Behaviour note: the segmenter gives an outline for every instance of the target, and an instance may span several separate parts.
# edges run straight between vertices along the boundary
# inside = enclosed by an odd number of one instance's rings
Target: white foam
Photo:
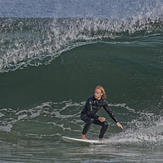
[[[143,121],[143,119],[141,120],[142,117],[137,120],[136,119],[132,121],[130,127],[121,133],[114,136],[110,137],[108,141],[109,143],[113,143],[118,144],[118,143],[123,144],[142,144],[142,143],[147,145],[148,144],[158,145],[159,144],[163,144],[163,127],[162,122],[163,124],[162,117],[158,118],[156,115],[155,117],[151,117],[151,119],[147,118],[147,121]],[[134,123],[137,123],[136,129],[135,127]],[[147,116],[149,116],[148,113]],[[150,122],[151,121],[153,122]]]
[[[0,131],[11,132],[14,125],[20,121],[25,120],[30,120],[36,118],[40,116],[46,116],[50,117],[49,122],[44,122],[59,128],[63,131],[79,132],[82,128],[81,127],[83,123],[80,119],[80,112],[84,106],[85,102],[76,103],[71,100],[67,101],[58,102],[46,102],[32,108],[27,108],[23,110],[20,109],[4,108],[1,109],[1,114],[3,114],[3,118],[0,122]],[[117,107],[124,110],[124,116],[127,114],[138,114],[138,117],[127,122],[127,126],[124,126],[123,132],[113,134],[107,141],[108,143],[119,144],[149,144],[163,144],[163,117],[160,115],[156,115],[152,113],[144,112],[139,112],[135,109],[130,107],[127,104],[124,103],[120,104],[110,104],[111,107]],[[8,116],[9,111],[11,116],[9,118]],[[71,112],[69,113],[70,108]],[[121,118],[125,119],[124,117]],[[75,125],[75,130],[74,128]]]
[[[53,118],[59,118],[60,120],[58,123],[54,122],[50,122],[47,124],[52,124],[61,128],[64,130],[71,130],[71,128],[69,127],[65,127],[65,125],[64,124],[60,122],[61,120],[70,118],[68,119],[76,118],[77,115],[78,117],[78,112],[76,112],[73,114],[68,114],[70,115],[64,114],[61,113],[61,112],[73,107],[77,107],[81,106],[81,105],[77,103],[73,103],[70,99],[70,101],[63,101],[59,103],[55,102],[46,102],[39,105],[35,107],[29,109],[29,108],[24,109],[26,110],[21,110],[21,108],[17,109],[7,108],[2,108],[1,111],[4,114],[0,113],[2,116],[3,114],[3,118],[0,122],[0,131],[4,131],[9,132],[11,131],[13,126],[18,122],[24,120],[28,120],[36,118],[42,115],[45,116],[50,116]],[[8,117],[8,115],[10,112],[10,117]],[[69,122],[71,122],[70,120]]]
[[[128,106],[126,105],[128,104],[123,103],[121,104],[109,104],[109,106],[119,107],[124,108],[131,112],[136,113],[137,113],[135,109],[131,108]]]
[[[0,117],[3,117],[5,115],[1,113],[0,112]]]
[[[13,126],[12,124],[8,124],[4,126],[0,126],[0,131],[10,132]]]

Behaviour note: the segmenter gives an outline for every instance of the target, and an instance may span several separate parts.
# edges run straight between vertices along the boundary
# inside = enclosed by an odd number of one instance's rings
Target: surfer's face
[[[100,89],[95,89],[94,96],[97,100],[100,100],[103,94],[102,93]]]

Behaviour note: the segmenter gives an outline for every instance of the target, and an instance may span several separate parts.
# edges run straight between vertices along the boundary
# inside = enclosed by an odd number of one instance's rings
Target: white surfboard
[[[104,141],[98,140],[91,140],[83,139],[73,138],[65,136],[62,136],[63,140],[67,142],[74,142],[79,143],[92,144],[104,144]]]

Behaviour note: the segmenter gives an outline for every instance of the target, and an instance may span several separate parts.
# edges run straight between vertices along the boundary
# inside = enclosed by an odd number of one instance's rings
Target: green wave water
[[[98,162],[136,162],[151,163],[156,162],[161,163],[163,160],[162,152],[163,148],[163,54],[163,43],[162,22],[161,18],[157,19],[144,19],[138,20],[130,19],[123,21],[105,19],[79,18],[54,19],[44,18],[18,18],[1,18],[0,23],[0,72],[0,162],[54,162],[59,163],[66,162],[81,163]],[[94,89],[97,84],[103,85],[106,91],[110,107],[117,118],[124,125],[124,130],[120,130],[102,109],[98,114],[105,116],[109,123],[109,127],[105,137],[108,142],[104,145],[97,145],[86,146],[81,144],[65,143],[62,139],[63,135],[80,138],[81,134],[83,123],[80,119],[80,113],[88,97],[93,94]],[[92,125],[88,133],[88,138],[97,138],[100,129],[98,126]]]

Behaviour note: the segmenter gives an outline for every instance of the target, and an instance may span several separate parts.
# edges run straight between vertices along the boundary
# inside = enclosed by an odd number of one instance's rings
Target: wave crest
[[[29,66],[38,66],[42,64],[48,64],[63,52],[82,45],[99,41],[107,39],[107,41],[124,41],[124,39],[130,40],[135,39],[142,37],[151,33],[157,33],[162,32],[163,22],[161,18],[137,17],[131,17],[133,18],[121,19],[95,18],[69,18],[47,19],[21,18],[14,19],[0,18],[0,33],[2,36],[0,40],[0,72],[12,71],[21,68]]]

